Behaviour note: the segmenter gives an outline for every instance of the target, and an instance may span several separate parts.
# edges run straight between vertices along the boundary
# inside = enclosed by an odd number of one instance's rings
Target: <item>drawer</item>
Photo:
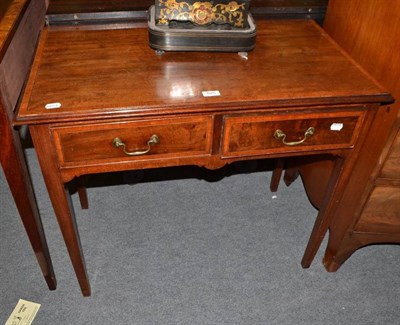
[[[364,112],[360,110],[341,113],[312,114],[270,115],[240,116],[226,116],[224,119],[224,124],[222,148],[222,156],[226,157],[263,155],[269,154],[347,148],[351,148],[354,144],[357,138],[364,116]]]
[[[191,117],[189,118],[181,118],[154,120],[146,120],[108,123],[90,124],[75,126],[56,127],[52,128],[57,153],[61,166],[87,165],[98,163],[107,163],[138,160],[177,158],[185,156],[208,155],[211,150],[213,117]]]
[[[393,186],[376,186],[372,192],[364,208],[360,218],[355,227],[355,232],[391,233],[400,233],[400,188]]]

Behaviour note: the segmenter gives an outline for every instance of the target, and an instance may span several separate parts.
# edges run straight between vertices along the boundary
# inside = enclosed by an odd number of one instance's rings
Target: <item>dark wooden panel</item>
[[[50,0],[50,3],[48,13],[51,14],[76,13],[89,12],[96,12],[119,11],[143,10],[147,10],[155,1],[149,0],[134,1],[128,0],[117,0],[113,1],[105,0]]]
[[[38,37],[41,30],[44,25],[45,8],[45,4],[44,0],[36,0],[30,2],[25,15],[21,20],[16,30],[13,38],[9,41],[9,45],[7,50],[0,65],[0,88],[2,93],[4,106],[10,110],[14,109],[21,92],[24,83],[30,69],[34,54]]]
[[[13,0],[4,0],[0,1],[0,19],[2,19],[6,12],[9,6],[12,1]]]
[[[1,15],[2,15],[0,22],[0,59],[1,61],[15,32],[23,16],[25,11],[29,4],[29,0],[15,0],[5,2],[1,5],[4,10]]]
[[[327,6],[329,0],[251,0],[251,6],[254,7],[264,7],[262,6],[269,7],[310,7]]]
[[[251,12],[256,19],[261,18],[268,19],[268,18],[299,19],[314,19],[321,23],[322,23],[325,15],[327,5],[329,0],[251,0]]]
[[[106,0],[51,0],[48,13],[51,14],[72,13],[95,12],[120,11],[142,10],[146,10],[155,3],[155,0],[142,0],[138,1],[124,0],[116,0],[112,1]],[[326,7],[329,0],[254,0],[250,2],[252,8],[261,7],[305,7],[309,8],[316,7]]]

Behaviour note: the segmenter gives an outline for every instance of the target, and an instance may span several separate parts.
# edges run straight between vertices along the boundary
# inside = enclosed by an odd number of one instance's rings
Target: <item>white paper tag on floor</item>
[[[36,303],[20,299],[12,313],[5,324],[6,325],[30,325],[34,319],[41,305]]]

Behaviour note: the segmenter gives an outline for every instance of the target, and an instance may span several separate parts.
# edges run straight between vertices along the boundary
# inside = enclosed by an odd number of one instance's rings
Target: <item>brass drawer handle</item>
[[[129,156],[137,156],[144,155],[150,152],[152,146],[159,143],[159,139],[157,135],[153,134],[147,142],[147,149],[142,151],[136,151],[132,152],[126,151],[126,146],[124,142],[119,138],[118,137],[113,139],[113,146],[116,148],[122,147],[125,154]]]
[[[304,134],[304,138],[302,140],[290,142],[286,142],[286,135],[282,130],[278,129],[275,131],[274,136],[276,139],[281,140],[283,144],[290,146],[294,146],[299,145],[303,143],[310,137],[315,134],[315,129],[313,127],[309,127]]]

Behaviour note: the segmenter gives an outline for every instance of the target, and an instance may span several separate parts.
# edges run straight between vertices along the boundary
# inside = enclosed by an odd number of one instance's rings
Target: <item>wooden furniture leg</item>
[[[284,158],[279,158],[277,159],[276,160],[275,165],[273,170],[272,177],[270,185],[270,190],[271,192],[275,192],[278,190],[279,184],[283,170],[284,166],[285,160]]]
[[[81,208],[83,209],[87,209],[89,208],[89,204],[88,200],[87,191],[86,189],[84,177],[80,177],[78,180],[78,186],[77,190],[80,202]]]
[[[341,218],[334,218],[330,226],[331,233],[329,239],[328,244],[324,258],[324,264],[327,270],[333,272],[337,270],[357,249],[372,243],[400,243],[400,237],[398,232],[387,233],[383,232],[379,229],[374,233],[361,231],[357,231],[355,227],[359,221],[358,217],[365,206],[359,202],[365,203],[369,196],[370,191],[374,185],[371,176],[375,174],[380,168],[383,161],[380,150],[371,150],[371,148],[376,148],[385,143],[390,136],[395,119],[398,115],[396,107],[392,106],[389,107],[381,106],[374,118],[373,123],[366,137],[362,149],[357,156],[356,167],[351,170],[351,178],[347,186],[343,190],[343,197],[336,213]]]
[[[287,168],[285,171],[284,177],[284,181],[286,185],[286,186],[290,186],[299,176],[299,173],[298,168],[293,167],[291,168]]]
[[[297,167],[291,166],[291,161],[286,158],[278,158],[276,160],[272,175],[272,177],[270,187],[271,192],[276,192],[279,186],[280,181],[283,170],[285,169],[284,177],[284,181],[286,185],[286,186],[290,186],[298,177],[299,176],[299,172]]]
[[[24,226],[42,272],[50,290],[55,290],[57,286],[56,279],[43,228],[29,175],[18,132],[12,129],[9,116],[0,101],[0,159],[2,167]]]
[[[327,180],[326,189],[319,200],[311,200],[320,209],[311,234],[301,263],[304,268],[308,268],[311,264],[324,237],[328,229],[330,228],[329,246],[326,252],[333,252],[333,244],[339,237],[342,242],[344,233],[341,228],[331,224],[335,216],[342,207],[349,211],[351,204],[346,203],[347,200],[353,201],[357,198],[356,193],[362,191],[362,184],[365,180],[367,175],[370,174],[366,169],[354,169],[354,166],[359,158],[366,153],[363,163],[371,161],[371,151],[367,149],[373,147],[373,144],[380,141],[380,135],[376,136],[379,132],[374,128],[381,128],[384,124],[387,114],[377,113],[386,111],[386,107],[380,107],[374,111],[371,110],[366,117],[365,126],[361,136],[364,140],[347,158],[337,157],[333,160],[333,164],[331,168],[327,168],[327,165],[314,166],[313,171],[314,175],[319,175],[320,171],[324,169],[331,169],[330,177]],[[337,269],[339,265],[330,267],[329,265],[335,254],[329,253],[324,257],[324,263],[328,271]],[[335,218],[341,223],[346,223],[354,218],[350,217],[348,218]],[[321,182],[321,177],[315,177],[314,186]],[[300,166],[300,171],[308,193],[306,181],[302,173],[302,169]],[[344,193],[350,189],[353,190],[351,194],[343,197]],[[352,184],[355,184],[355,189],[351,189]],[[343,163],[346,158],[346,164]],[[330,164],[327,160],[326,164]]]
[[[69,191],[67,190],[57,163],[57,158],[51,147],[52,145],[49,128],[46,126],[33,126],[30,129],[34,145],[37,152],[38,158],[50,198],[52,202],[59,225],[71,259],[83,296],[90,296],[91,292],[79,235]]]
[[[335,187],[339,186],[336,181],[337,178],[343,167],[343,159],[337,158],[334,164],[332,173],[326,189],[322,205],[315,222],[313,228],[311,235],[301,262],[302,268],[309,268],[324,238],[329,227],[334,208],[333,207],[336,202],[329,197],[335,192]]]

